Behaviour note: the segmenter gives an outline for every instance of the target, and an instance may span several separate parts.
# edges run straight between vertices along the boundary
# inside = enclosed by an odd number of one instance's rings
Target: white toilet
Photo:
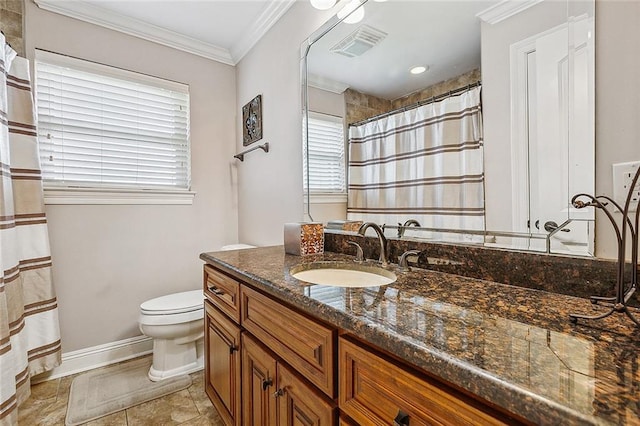
[[[148,374],[149,378],[153,381],[157,381],[178,375],[191,373],[202,369],[204,365],[204,297],[202,289],[172,294],[145,301],[140,306],[139,328],[144,335],[153,338],[153,362]]]
[[[204,367],[204,297],[202,289],[171,294],[149,300],[140,305],[139,328],[144,335],[153,338],[153,362],[148,374],[149,378],[153,381],[157,381],[182,374],[186,374],[200,370]],[[244,244],[233,244],[222,247],[221,251],[252,248],[256,246]]]

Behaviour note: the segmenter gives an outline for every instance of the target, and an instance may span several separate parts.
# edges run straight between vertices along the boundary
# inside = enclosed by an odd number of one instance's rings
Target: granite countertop
[[[352,256],[328,252],[322,255],[302,257],[285,254],[282,246],[200,254],[201,259],[238,277],[280,300],[351,333],[446,381],[477,395],[481,398],[537,424],[640,424],[640,331],[622,313],[597,321],[582,321],[573,326],[568,319],[568,313],[595,314],[594,307],[585,299],[421,269],[403,272],[391,267],[398,277],[395,283],[383,287],[348,288],[313,285],[294,279],[288,271],[297,264],[318,261],[354,261]]]

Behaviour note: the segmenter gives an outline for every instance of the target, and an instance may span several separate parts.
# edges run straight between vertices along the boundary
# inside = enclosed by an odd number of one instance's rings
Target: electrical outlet
[[[640,165],[640,161],[636,161],[634,162],[630,162],[613,164],[613,188],[614,186],[613,196],[614,200],[623,208],[634,177]],[[629,211],[636,211],[640,197],[640,178],[633,190]]]

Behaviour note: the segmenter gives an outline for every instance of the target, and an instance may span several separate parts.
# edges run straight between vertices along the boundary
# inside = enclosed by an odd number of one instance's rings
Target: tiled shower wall
[[[481,74],[480,69],[476,69],[448,80],[441,82],[419,91],[410,94],[392,101],[392,110],[407,106],[432,97],[441,95],[446,93],[463,87],[467,85],[475,83],[481,80]]]
[[[349,88],[344,92],[344,96],[346,107],[346,123],[349,124],[363,120],[392,110],[392,105],[391,101],[359,92]]]
[[[481,77],[480,69],[476,69],[453,78],[436,84],[392,101],[361,93],[351,89],[347,89],[344,93],[346,108],[346,119],[348,124],[364,120],[374,116],[388,112],[432,97],[437,96],[473,83],[480,81]]]
[[[20,56],[24,56],[23,23],[23,0],[0,0],[0,28],[5,34],[7,41]]]

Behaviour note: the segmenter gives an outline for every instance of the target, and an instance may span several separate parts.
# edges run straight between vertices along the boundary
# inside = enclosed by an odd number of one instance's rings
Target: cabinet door
[[[245,332],[242,336],[242,362],[243,366],[242,377],[243,424],[248,426],[276,425],[276,399],[274,395],[276,388],[276,360],[258,343]]]
[[[277,398],[278,410],[277,417],[279,426],[331,426],[335,424],[336,413],[332,404],[326,400],[324,396],[314,389],[300,380],[281,363],[278,366],[278,385]]]
[[[240,329],[212,305],[209,301],[205,301],[206,315],[206,323],[205,342],[207,355],[205,365],[205,390],[226,425],[240,425],[241,416],[240,371]]]

